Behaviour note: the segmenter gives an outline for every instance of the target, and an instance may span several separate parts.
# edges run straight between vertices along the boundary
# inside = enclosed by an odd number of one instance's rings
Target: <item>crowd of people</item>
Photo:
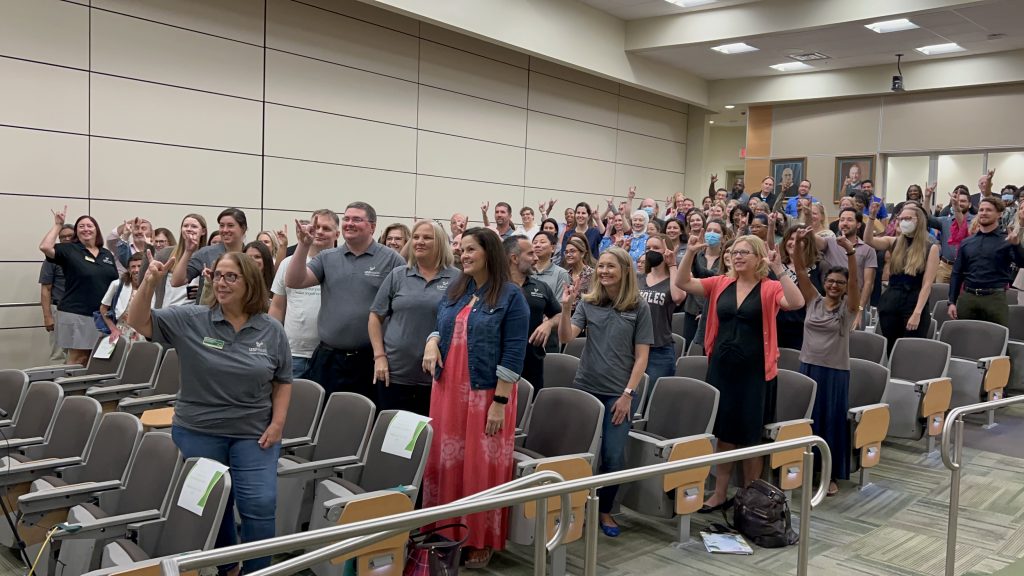
[[[105,233],[88,214],[66,225],[66,210],[58,211],[39,248],[47,258],[40,273],[42,317],[53,338],[53,357],[84,365],[98,338],[150,339],[177,349],[181,362],[181,385],[172,434],[183,455],[213,458],[230,466],[243,542],[273,537],[277,456],[293,378],[309,378],[330,392],[355,392],[368,397],[381,409],[402,409],[431,417],[435,432],[423,484],[423,506],[441,505],[512,479],[517,382],[522,377],[541,389],[545,354],[584,334],[587,338],[573,386],[593,395],[606,407],[599,469],[620,470],[640,381],[674,375],[673,315],[683,313],[683,337],[709,357],[708,382],[722,393],[715,431],[719,450],[760,443],[762,427],[773,416],[780,347],[800,349],[801,371],[818,382],[813,426],[836,454],[848,452],[849,333],[866,325],[870,307],[878,310],[878,331],[892,344],[902,336],[925,336],[931,311],[926,307],[933,282],[949,282],[949,316],[1007,324],[1006,288],[1021,287],[1023,202],[1014,185],[993,194],[993,171],[979,178],[977,194],[960,185],[941,203],[933,186],[910,185],[903,200],[887,208],[868,181],[846,181],[837,219],[830,222],[808,179],[780,191],[770,176],[750,195],[740,179],[726,190],[713,175],[707,195],[696,201],[679,193],[660,203],[629,188],[625,200],[577,204],[555,217],[556,198],[519,209],[519,227],[507,202],[481,204],[482,227],[471,227],[465,214],[453,214],[447,228],[432,219],[388,226],[378,234],[376,210],[367,202],[351,202],[341,214],[322,208],[294,225],[295,243],[289,247],[288,229],[259,231],[250,243],[247,215],[236,207],[222,210],[212,231],[200,214],[185,215],[177,233],[137,217]],[[506,541],[505,511],[469,515],[468,567],[483,567]],[[732,466],[722,465],[704,512],[727,507]],[[600,528],[612,538],[621,532],[611,513],[616,491],[612,486],[600,492]],[[233,514],[226,514],[218,546],[237,541]],[[843,458],[835,458],[830,495],[849,474]],[[743,462],[741,476],[747,482],[761,476],[761,459]],[[246,561],[246,572],[267,566],[269,558]]]

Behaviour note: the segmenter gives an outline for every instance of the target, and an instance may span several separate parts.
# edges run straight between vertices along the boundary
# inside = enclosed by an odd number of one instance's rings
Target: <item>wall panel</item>
[[[89,9],[83,6],[57,0],[4,0],[2,11],[4,17],[0,19],[0,54],[24,59],[85,69],[89,64]]]
[[[88,138],[82,135],[17,128],[0,127],[0,194],[13,194],[86,198],[88,194],[87,177],[89,168],[88,149]]]

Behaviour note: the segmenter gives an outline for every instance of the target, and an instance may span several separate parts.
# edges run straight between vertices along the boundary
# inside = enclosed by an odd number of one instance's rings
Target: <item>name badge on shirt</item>
[[[216,339],[208,337],[204,337],[202,342],[204,346],[205,346],[219,350],[223,350],[225,343],[223,340]]]
[[[95,259],[92,257],[88,255],[84,256],[85,261],[92,263],[95,263]]]

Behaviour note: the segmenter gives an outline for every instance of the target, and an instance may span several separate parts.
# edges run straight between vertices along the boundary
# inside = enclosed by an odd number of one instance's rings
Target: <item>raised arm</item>
[[[287,288],[296,289],[308,288],[319,283],[318,278],[309,268],[306,261],[312,241],[311,231],[314,224],[304,225],[296,219],[297,246],[285,274],[285,284]],[[316,223],[315,215],[310,222]]]
[[[782,265],[778,251],[770,251],[767,258],[769,267],[781,283],[783,293],[783,297],[780,305],[783,310],[793,310],[801,308],[805,305],[805,300],[800,290],[785,271]],[[793,265],[797,272],[798,276],[802,273],[806,276],[806,270],[799,253],[793,261]]]
[[[889,250],[895,241],[895,238],[889,237],[874,237],[874,222],[877,218],[881,203],[873,202],[870,208],[868,222],[865,223],[864,238],[864,242],[876,250]]]
[[[482,219],[484,227],[489,227],[490,223],[488,211],[489,211],[490,201],[481,204]]]
[[[561,297],[561,312],[559,316],[558,333],[560,342],[564,344],[573,340],[581,334],[582,329],[572,324],[571,320],[572,312],[572,304],[579,292],[581,279],[579,278],[573,283],[568,283],[564,286]]]
[[[697,252],[707,246],[697,235],[689,236],[687,248],[682,262],[679,266],[673,283],[674,287],[688,294],[698,296],[705,296],[703,285],[700,280],[693,277],[692,272],[693,261]]]
[[[170,283],[172,287],[179,287],[187,285],[190,280],[188,277],[188,264],[194,254],[199,248],[199,236],[194,232],[186,231],[180,241],[185,244],[181,260],[180,265],[173,267]]]
[[[806,267],[802,261],[803,250],[806,245],[815,234],[811,234],[809,228],[803,228],[795,232],[796,241],[796,245],[793,251],[790,255],[792,261],[797,275],[797,285],[802,296],[806,304],[816,299],[819,294],[813,285],[806,271]]]
[[[175,260],[173,256],[166,263],[162,263],[150,256],[150,265],[136,293],[131,300],[128,310],[127,323],[145,338],[152,338],[153,332],[151,303],[156,286],[165,281],[167,270],[174,266]]]
[[[52,212],[54,220],[54,224],[46,233],[39,246],[40,251],[48,258],[52,259],[55,255],[55,248],[60,231],[64,224],[66,216],[67,206],[61,211]]]
[[[846,252],[848,263],[848,279],[846,303],[848,311],[855,315],[860,312],[860,289],[858,281],[856,254],[854,246],[846,237],[837,239],[837,244]]]

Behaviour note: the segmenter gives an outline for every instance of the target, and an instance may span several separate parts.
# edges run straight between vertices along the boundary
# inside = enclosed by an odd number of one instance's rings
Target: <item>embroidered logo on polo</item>
[[[530,293],[530,296],[534,298],[541,298],[543,297],[543,293],[539,289],[535,288],[533,288]]]
[[[371,266],[364,272],[364,276],[377,278],[381,277],[381,273],[375,270],[377,266]]]
[[[445,279],[445,280],[440,281],[437,286],[438,291],[446,291],[449,285],[449,280]]]
[[[254,346],[248,348],[249,353],[257,354],[262,355],[267,355],[267,349],[265,345],[262,341],[257,341]]]

